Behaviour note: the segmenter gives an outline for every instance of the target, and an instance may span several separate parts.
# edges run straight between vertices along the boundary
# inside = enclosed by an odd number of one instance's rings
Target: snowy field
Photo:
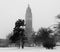
[[[23,49],[21,48],[19,49],[15,47],[4,48],[0,48],[0,52],[60,52],[60,46],[55,47],[52,51],[51,49],[46,49],[42,47],[26,47]]]

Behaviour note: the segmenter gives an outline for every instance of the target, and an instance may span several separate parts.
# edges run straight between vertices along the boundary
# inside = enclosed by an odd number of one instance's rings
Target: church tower
[[[26,12],[25,17],[26,22],[25,33],[27,37],[31,37],[32,33],[32,14],[30,6],[28,5]]]

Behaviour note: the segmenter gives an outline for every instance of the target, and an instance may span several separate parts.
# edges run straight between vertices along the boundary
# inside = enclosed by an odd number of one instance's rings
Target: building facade
[[[32,33],[32,14],[30,6],[28,5],[26,12],[25,17],[26,24],[25,31],[26,36],[31,37]]]
[[[27,10],[26,8],[25,20],[26,24],[25,29],[25,34],[28,40],[27,43],[28,46],[31,46],[33,41],[32,40],[32,36],[33,32],[32,27],[32,14],[30,6],[28,4]]]

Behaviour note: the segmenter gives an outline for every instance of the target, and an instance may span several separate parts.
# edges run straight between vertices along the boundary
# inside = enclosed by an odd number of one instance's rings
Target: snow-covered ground
[[[21,48],[19,49],[15,47],[4,48],[0,48],[0,52],[60,52],[60,46],[55,47],[52,51],[51,49],[46,49],[42,47],[26,47],[23,49]]]

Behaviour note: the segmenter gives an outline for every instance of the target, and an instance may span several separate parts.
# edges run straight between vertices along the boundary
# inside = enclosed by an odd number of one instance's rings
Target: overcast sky
[[[28,5],[29,3],[30,5],[30,7],[32,11],[33,19],[33,27],[36,32],[40,27],[47,27],[55,23],[55,16],[59,14],[60,14],[60,0],[0,0],[0,36],[1,38],[5,38],[8,34],[9,33],[13,30],[15,24],[14,24],[18,18],[25,18],[26,9]]]

